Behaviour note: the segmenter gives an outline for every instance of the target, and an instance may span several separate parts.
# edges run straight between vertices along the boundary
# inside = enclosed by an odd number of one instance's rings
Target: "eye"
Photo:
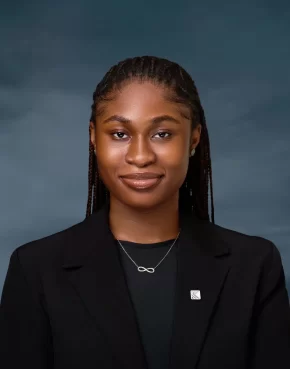
[[[161,137],[159,136],[161,139],[167,139],[171,137],[172,135],[172,133],[164,131],[160,132],[158,132],[157,135],[161,135]],[[164,135],[169,135],[166,137],[164,137]]]
[[[116,131],[112,133],[111,132],[111,137],[112,136],[117,140],[123,140],[127,138],[123,136],[126,135],[124,132],[120,131]],[[158,135],[160,136],[156,138],[163,139],[167,139],[171,137],[172,135],[172,133],[164,131],[162,131],[157,133],[152,137],[156,137],[154,136]]]
[[[121,135],[125,135],[125,133],[120,131],[115,131],[117,132],[114,132],[111,134],[115,139],[120,140],[124,138],[125,137],[120,137]],[[115,136],[116,134],[117,136],[118,137]]]

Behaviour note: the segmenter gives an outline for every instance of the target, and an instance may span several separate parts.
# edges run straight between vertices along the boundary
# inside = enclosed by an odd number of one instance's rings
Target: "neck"
[[[110,202],[109,221],[111,230],[116,239],[138,243],[142,243],[147,244],[161,242],[171,239],[175,239],[179,232],[179,221],[178,200],[178,196],[174,200],[164,204],[162,204],[155,208],[147,209],[133,208],[122,203],[115,199],[111,198]]]

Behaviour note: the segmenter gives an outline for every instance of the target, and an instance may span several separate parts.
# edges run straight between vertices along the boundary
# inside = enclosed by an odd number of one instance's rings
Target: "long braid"
[[[109,93],[122,86],[122,84],[133,80],[148,81],[167,86],[172,93],[168,98],[169,100],[184,104],[190,107],[192,114],[192,130],[199,122],[202,127],[200,141],[193,158],[190,157],[188,171],[184,182],[180,189],[179,204],[184,211],[194,212],[199,218],[209,221],[208,200],[208,187],[210,184],[211,198],[211,220],[214,224],[214,212],[213,193],[212,172],[209,137],[204,112],[200,100],[199,95],[194,82],[190,76],[182,67],[175,63],[168,60],[151,56],[144,56],[142,57],[128,58],[111,67],[97,86],[93,96],[93,103],[91,106],[91,114],[90,121],[96,124],[96,118],[102,111],[99,106],[100,101],[105,101],[109,99]],[[97,161],[92,144],[90,141],[89,151],[88,196],[86,217],[99,210],[105,203],[109,201],[109,193],[100,176],[98,170]]]
[[[91,141],[89,141],[89,160],[88,179],[88,196],[86,213],[86,217],[90,216],[91,214],[92,199],[93,183],[93,163],[94,159],[93,152],[93,146],[91,143]]]

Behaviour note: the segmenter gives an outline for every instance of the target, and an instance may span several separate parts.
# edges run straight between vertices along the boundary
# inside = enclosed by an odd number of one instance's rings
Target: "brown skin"
[[[148,82],[143,83],[131,82],[115,93],[114,100],[102,103],[105,109],[97,119],[96,126],[90,121],[90,133],[91,141],[95,148],[100,175],[110,193],[110,209],[109,220],[111,231],[117,239],[140,243],[154,243],[176,238],[179,232],[178,202],[179,190],[186,177],[191,150],[197,146],[200,140],[201,128],[200,124],[191,132],[191,123],[184,115],[189,116],[189,108],[176,103],[170,102],[165,99],[164,88]],[[118,176],[139,172],[148,172],[148,171],[165,175],[158,186],[148,191],[139,191],[128,188]],[[179,125],[166,119],[157,124],[151,122],[153,117],[168,115],[179,121]],[[105,123],[105,120],[114,115],[122,116],[131,121],[130,123],[122,123],[115,120]]]

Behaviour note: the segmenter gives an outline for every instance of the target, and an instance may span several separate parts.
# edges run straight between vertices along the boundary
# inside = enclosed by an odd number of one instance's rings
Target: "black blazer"
[[[0,366],[4,369],[17,369],[21,368],[38,369],[146,369],[146,361],[138,329],[138,325],[116,245],[108,224],[108,206],[104,206],[102,210],[68,229],[17,248],[12,254],[2,293],[0,321]],[[181,220],[182,231],[179,239],[176,305],[170,369],[274,369],[290,369],[290,309],[283,268],[279,251],[272,242],[260,237],[246,235],[188,216],[183,216]],[[190,290],[201,290],[201,300],[190,299]]]

